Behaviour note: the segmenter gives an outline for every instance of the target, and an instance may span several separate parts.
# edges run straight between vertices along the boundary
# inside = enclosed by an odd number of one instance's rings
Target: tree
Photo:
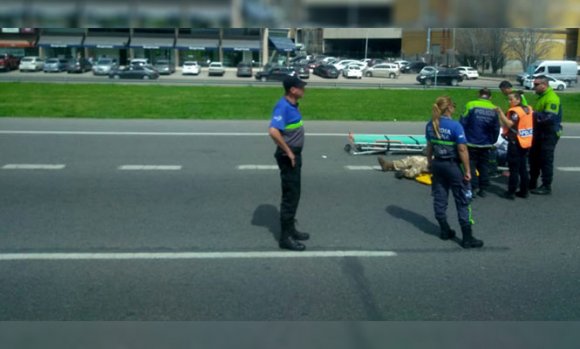
[[[499,70],[503,68],[505,64],[507,53],[506,41],[507,39],[507,30],[503,28],[490,28],[488,38],[487,36],[488,41],[487,45],[489,50],[489,57],[492,70],[494,74]]]
[[[466,28],[456,30],[456,44],[457,58],[462,65],[472,66],[476,69],[480,67],[484,69],[487,62],[490,65],[494,74],[504,66],[506,54],[506,44],[507,33],[506,29],[498,28]]]
[[[527,71],[528,67],[535,61],[544,57],[549,53],[553,46],[550,35],[547,31],[543,31],[531,28],[533,29],[524,29],[514,30],[507,35],[506,43],[510,53],[512,53],[514,57],[520,61],[525,71]]]

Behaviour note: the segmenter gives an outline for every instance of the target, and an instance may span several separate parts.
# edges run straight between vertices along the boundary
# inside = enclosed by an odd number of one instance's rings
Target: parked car
[[[201,71],[201,67],[197,61],[185,61],[183,64],[182,71],[182,75],[199,75]]]
[[[242,62],[238,64],[236,74],[237,77],[252,77],[253,75],[252,63]]]
[[[400,71],[397,65],[393,63],[382,63],[373,66],[367,69],[364,74],[367,77],[383,77],[396,78],[400,75]]]
[[[562,80],[557,79],[554,77],[550,75],[545,75],[547,79],[548,77],[549,82],[549,86],[556,90],[562,91],[563,90],[567,88],[567,83]],[[542,74],[537,74],[539,75],[528,75],[526,79],[524,81],[523,86],[527,89],[532,89],[533,87],[534,78]]]
[[[522,86],[524,85],[524,81],[529,75],[529,74],[524,72],[525,73],[521,73],[516,76],[516,81],[520,84],[518,85]]]
[[[45,62],[43,69],[44,73],[53,72],[63,72],[68,70],[69,66],[69,61],[65,59],[52,58],[48,58]]]
[[[338,60],[336,57],[330,56],[326,56],[328,57],[324,57],[321,61],[321,63],[326,64],[333,64],[339,61]]]
[[[384,59],[374,58],[375,59],[370,59],[368,62],[368,67],[371,67],[375,65],[385,63],[385,61]]]
[[[19,58],[10,54],[1,54],[0,57],[0,70],[7,71],[14,70],[18,69],[20,61]]]
[[[295,70],[297,76],[301,79],[309,79],[310,75],[310,71],[308,66],[306,65],[294,64],[296,65],[291,66],[291,68]]]
[[[34,56],[27,56],[22,58],[19,65],[19,69],[21,72],[32,71],[39,71],[43,70],[44,66],[44,59],[43,61],[40,57]]]
[[[334,64],[334,67],[339,71],[341,71],[349,65],[350,63],[357,62],[356,60],[342,60]]]
[[[135,59],[131,59],[129,65],[132,66],[150,66],[150,64],[149,59],[145,58],[133,58]]]
[[[115,59],[109,58],[103,58],[105,57],[98,59],[98,61],[94,64],[92,68],[94,76],[95,75],[108,75],[110,72],[118,67],[117,61]]]
[[[369,63],[360,61],[356,61],[347,65],[347,67],[353,65],[359,66],[363,71],[368,68],[368,64]]]
[[[478,71],[471,67],[467,66],[460,66],[456,68],[458,71],[462,76],[464,80],[478,79],[479,75]]]
[[[333,65],[327,64],[322,64],[318,66],[313,70],[313,74],[323,78],[331,78],[335,79],[339,77],[339,72]]]
[[[223,76],[225,73],[225,69],[222,62],[211,62],[208,69],[208,76]]]
[[[411,62],[411,63],[400,68],[401,73],[419,73],[427,64],[423,62]]]
[[[530,65],[527,72],[528,74],[536,76],[539,75],[549,75],[554,78],[566,82],[567,86],[574,85],[577,81],[578,64],[576,61],[564,60],[547,60],[543,61],[537,61]]]
[[[261,81],[282,81],[288,76],[296,75],[296,71],[294,69],[286,67],[271,67],[256,73],[255,78]]]
[[[156,62],[153,66],[153,68],[159,72],[159,74],[164,75],[169,75],[174,73],[176,69],[173,61],[166,59],[160,59],[156,61]]]
[[[397,65],[400,70],[402,67],[410,64],[410,62],[405,60],[395,60],[393,63]]]
[[[81,58],[77,59],[74,59],[71,61],[67,70],[67,73],[82,73],[93,70],[92,69],[92,64],[85,58]]]
[[[443,84],[447,84],[453,86],[457,86],[463,79],[462,75],[455,69],[449,68],[430,70],[428,72],[417,74],[416,80],[423,85]]]
[[[343,76],[346,78],[353,78],[362,79],[363,73],[361,66],[352,64],[350,65],[349,65],[343,69]]]
[[[433,73],[438,69],[433,66],[424,66],[419,72],[419,74],[428,74]]]
[[[146,66],[133,65],[127,67],[119,68],[112,70],[109,74],[109,78],[116,79],[143,79],[141,80],[158,79],[160,74],[157,71]]]

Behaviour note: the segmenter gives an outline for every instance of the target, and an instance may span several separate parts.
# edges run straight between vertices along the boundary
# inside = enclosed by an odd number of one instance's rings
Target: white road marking
[[[123,165],[118,167],[119,170],[132,171],[177,171],[182,169],[182,166],[176,165]]]
[[[332,258],[355,257],[369,258],[384,257],[392,257],[397,256],[397,252],[387,251],[305,251],[301,252],[285,251],[274,251],[270,252],[188,252],[132,253],[6,253],[0,254],[0,261],[47,260],[59,261],[60,260],[157,260],[212,259],[247,259],[270,258]]]
[[[63,169],[67,166],[63,164],[7,164],[2,167],[3,170],[61,170]]]
[[[268,132],[120,132],[98,131],[42,131],[10,130],[0,130],[0,134],[13,134],[36,135],[93,135],[116,136],[217,136],[227,137],[234,136],[251,136],[268,137]],[[306,136],[313,136],[322,137],[326,136],[333,137],[347,137],[348,133],[306,133]]]
[[[102,131],[45,131],[23,130],[0,130],[0,134],[15,134],[38,135],[95,135],[118,136],[217,136],[222,136],[226,137],[235,136],[257,136],[261,137],[268,136],[268,132],[141,132],[131,131],[124,132]],[[323,137],[347,137],[349,132],[339,133],[312,133],[306,132],[306,136]],[[561,139],[580,139],[580,136],[562,136]],[[405,134],[405,136],[415,136],[412,134]],[[394,134],[388,134],[391,136],[399,136]]]
[[[236,169],[243,170],[277,170],[279,169],[277,165],[240,165],[236,167],[238,168]]]
[[[561,171],[570,172],[580,172],[580,167],[558,167],[557,169]]]
[[[357,171],[366,170],[368,171],[373,170],[371,171],[381,170],[381,167],[379,166],[346,166],[344,167],[348,170],[353,170]]]

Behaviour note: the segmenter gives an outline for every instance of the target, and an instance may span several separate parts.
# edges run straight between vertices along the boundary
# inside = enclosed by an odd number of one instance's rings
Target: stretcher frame
[[[354,134],[350,132],[347,138],[348,141],[344,148],[345,151],[353,155],[383,154],[394,153],[420,153],[425,155],[426,151],[427,142],[424,135],[396,135],[374,134]]]

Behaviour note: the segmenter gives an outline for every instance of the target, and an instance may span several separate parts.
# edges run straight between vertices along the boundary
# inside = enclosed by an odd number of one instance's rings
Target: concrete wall
[[[323,28],[323,39],[364,39],[368,37],[370,39],[398,39],[402,38],[403,29],[399,28]]]

